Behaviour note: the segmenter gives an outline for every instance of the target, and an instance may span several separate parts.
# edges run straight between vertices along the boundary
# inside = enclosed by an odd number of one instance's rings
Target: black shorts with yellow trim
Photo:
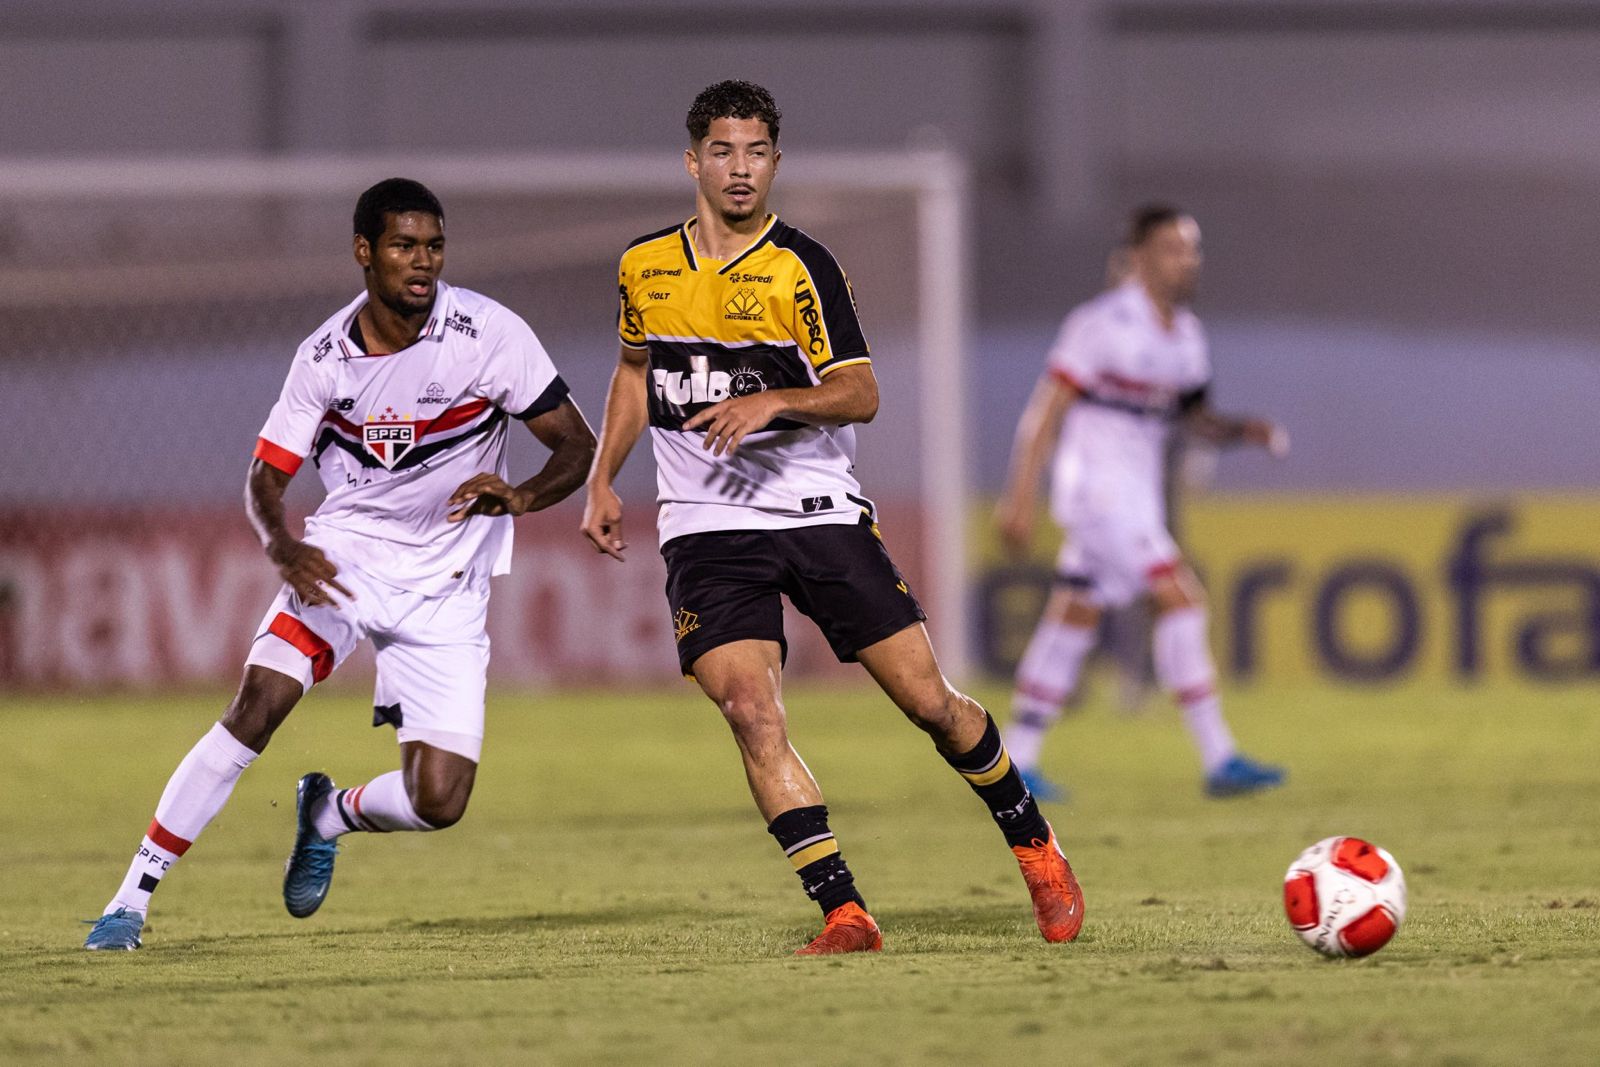
[[[720,531],[682,535],[661,546],[667,569],[666,591],[675,629],[681,670],[691,677],[694,662],[711,649],[734,641],[751,639],[776,641],[786,659],[787,645],[783,629],[782,595],[818,626],[840,662],[854,662],[859,651],[927,618],[892,560],[869,517],[857,523],[819,525],[772,530]]]

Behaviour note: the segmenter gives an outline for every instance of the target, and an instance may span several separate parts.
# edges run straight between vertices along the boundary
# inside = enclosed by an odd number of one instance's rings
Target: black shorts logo
[[[700,628],[698,620],[698,614],[684,609],[680,608],[674,618],[676,641],[680,642],[690,633]]]

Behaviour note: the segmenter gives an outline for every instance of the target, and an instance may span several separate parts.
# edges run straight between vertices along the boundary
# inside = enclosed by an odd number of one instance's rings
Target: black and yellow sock
[[[968,752],[956,755],[944,754],[947,761],[963,777],[986,804],[1010,846],[1029,846],[1034,841],[1047,841],[1050,830],[1033,797],[1012,764],[994,720],[986,715],[986,730],[977,745]]]
[[[826,805],[817,805],[788,810],[778,815],[768,828],[792,863],[807,895],[819,905],[824,915],[852,900],[865,910],[865,902],[856,889],[851,872],[842,857],[834,835],[828,827]]]

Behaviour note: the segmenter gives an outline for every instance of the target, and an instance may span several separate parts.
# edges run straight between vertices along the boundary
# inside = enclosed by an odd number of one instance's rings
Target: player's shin
[[[1069,625],[1047,615],[1038,624],[1018,666],[1012,704],[1012,719],[1005,732],[1005,744],[1014,764],[1025,773],[1036,767],[1045,734],[1060,716],[1064,704],[1075,690],[1084,660],[1093,647],[1095,636],[1094,628]]]
[[[967,752],[956,754],[944,753],[945,758],[986,804],[1010,846],[1028,846],[1034,841],[1044,842],[1050,838],[1050,828],[1012,761],[993,718],[985,713],[985,729],[977,745]]]
[[[818,904],[824,916],[847,903],[853,902],[865,910],[865,902],[855,887],[853,876],[840,853],[838,843],[828,825],[828,812],[825,805],[815,805],[783,811],[767,827],[794,867],[808,897]]]
[[[1203,607],[1191,606],[1165,612],[1156,619],[1153,631],[1153,657],[1157,679],[1174,697],[1181,709],[1207,774],[1217,771],[1236,753],[1235,741],[1223,716],[1215,681],[1216,672],[1207,641],[1207,616]]]
[[[104,909],[106,915],[124,907],[141,915],[148,912],[150,897],[160,881],[225,804],[244,769],[255,759],[258,754],[237,740],[218,722],[187,754],[172,775],[157,806],[155,815],[118,891]]]

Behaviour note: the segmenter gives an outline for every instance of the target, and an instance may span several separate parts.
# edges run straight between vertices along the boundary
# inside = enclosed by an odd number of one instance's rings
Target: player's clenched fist
[[[281,577],[304,603],[311,605],[332,604],[328,589],[335,590],[352,600],[354,595],[336,580],[337,569],[316,546],[297,540],[271,542],[267,548],[268,557],[277,567]]]
[[[497,475],[490,473],[481,473],[469,479],[456,489],[446,503],[452,509],[447,517],[449,522],[458,523],[473,515],[499,516],[503,515],[520,516],[527,511],[530,503],[529,495],[510,485]]]

